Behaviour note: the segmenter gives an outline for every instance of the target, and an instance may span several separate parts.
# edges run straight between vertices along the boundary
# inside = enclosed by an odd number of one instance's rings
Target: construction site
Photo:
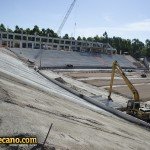
[[[94,42],[86,40],[79,41],[74,39],[53,38],[49,36],[30,35],[8,32],[4,32],[0,31],[0,129],[0,137],[37,137],[37,144],[0,144],[0,149],[5,150],[36,150],[36,149],[51,150],[119,150],[123,149],[128,150],[150,150],[150,73],[149,68],[150,62],[146,60],[139,61],[128,54],[117,54],[116,48],[107,43]],[[60,33],[76,1],[73,1],[57,33]]]
[[[56,149],[138,149],[148,149],[150,145],[149,123],[149,119],[143,120],[132,115],[126,114],[123,110],[127,105],[128,100],[132,99],[134,100],[132,91],[128,87],[121,76],[117,73],[114,80],[114,84],[111,97],[113,101],[108,101],[109,90],[112,71],[112,63],[116,60],[122,67],[127,77],[135,87],[140,95],[140,99],[135,101],[140,102],[141,107],[147,108],[148,111],[150,107],[149,87],[150,83],[150,76],[149,72],[144,65],[128,55],[123,55],[92,52],[82,52],[59,50],[36,49],[24,48],[7,47],[0,49],[0,71],[1,79],[0,77],[1,117],[1,126],[0,135],[4,135],[15,136],[20,134],[24,136],[31,135],[36,135],[40,144],[42,143],[49,127],[50,123],[54,123],[51,134],[47,140],[47,149],[52,147]],[[146,74],[145,79],[140,75]],[[9,147],[5,146],[0,148],[6,149]]]

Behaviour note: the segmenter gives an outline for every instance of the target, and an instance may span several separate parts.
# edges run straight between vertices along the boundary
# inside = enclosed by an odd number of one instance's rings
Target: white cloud
[[[106,30],[110,36],[121,36],[129,38],[132,38],[132,34],[135,35],[133,36],[137,35],[137,37],[133,37],[134,38],[140,38],[140,33],[143,37],[145,32],[146,34],[150,32],[150,19],[147,19],[139,22],[137,22],[129,23],[122,26],[116,27],[93,27],[83,28],[79,28],[75,31],[78,32],[75,34],[80,35],[89,36],[102,35]],[[150,37],[146,37],[144,38],[148,38]]]
[[[108,22],[111,22],[112,19],[110,15],[106,15],[102,17],[104,18],[104,20]]]
[[[145,31],[150,32],[150,19],[145,19],[147,20],[144,20],[140,22],[131,23],[127,25],[126,24],[126,28],[129,30],[138,31]]]

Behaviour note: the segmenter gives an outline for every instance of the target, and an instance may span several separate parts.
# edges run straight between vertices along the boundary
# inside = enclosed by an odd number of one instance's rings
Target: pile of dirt
[[[6,101],[7,102],[11,101],[10,95],[9,95],[8,91],[1,86],[1,82],[0,84],[0,101]]]
[[[56,78],[55,79],[55,80],[63,84],[66,84],[66,82],[60,77]]]

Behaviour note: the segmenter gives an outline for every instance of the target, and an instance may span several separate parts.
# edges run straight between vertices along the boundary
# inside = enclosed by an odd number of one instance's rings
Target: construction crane
[[[63,27],[64,27],[65,24],[74,6],[77,0],[73,0],[72,5],[71,3],[70,7],[65,16],[57,32],[57,33],[59,36],[61,32]]]
[[[128,100],[127,106],[125,110],[127,114],[134,116],[148,122],[150,121],[150,109],[145,107],[141,107],[140,104],[140,99],[139,94],[135,87],[134,86],[129,80],[121,68],[117,61],[114,61],[112,67],[112,73],[111,77],[110,86],[108,100],[112,100],[111,97],[113,83],[116,70],[117,70],[117,72],[121,75],[129,89],[130,89],[133,95],[133,99],[132,100]]]

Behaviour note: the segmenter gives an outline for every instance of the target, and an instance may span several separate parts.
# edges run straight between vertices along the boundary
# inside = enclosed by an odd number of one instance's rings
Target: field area
[[[65,75],[69,76],[76,80],[81,81],[90,85],[91,85],[104,89],[108,90],[109,88],[110,81],[111,77],[111,73],[109,72],[64,72],[64,76]],[[139,71],[137,72],[126,72],[126,75],[134,86],[135,86],[138,91],[140,95],[140,99],[143,101],[150,101],[150,95],[149,91],[150,87],[150,75],[148,72],[147,74],[147,78],[141,78],[141,73],[143,73]],[[126,97],[128,98],[132,98],[132,94],[130,90],[128,88],[124,81],[120,76],[119,74],[116,74],[114,82],[113,91],[113,92]]]

